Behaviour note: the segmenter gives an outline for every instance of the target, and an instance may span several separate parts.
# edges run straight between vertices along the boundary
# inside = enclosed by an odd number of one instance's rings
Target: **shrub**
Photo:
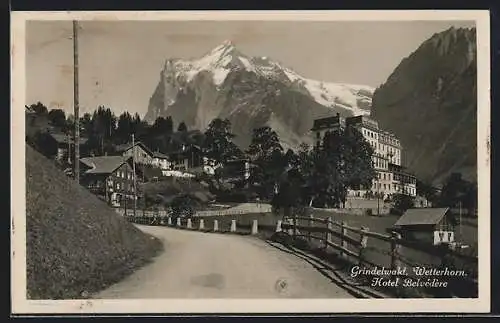
[[[408,195],[402,194],[396,194],[393,199],[394,203],[394,207],[396,214],[403,214],[407,210],[414,207],[414,198]]]
[[[197,209],[198,203],[195,199],[187,195],[181,195],[176,197],[172,200],[171,205],[172,213],[174,218],[181,217],[192,217]]]

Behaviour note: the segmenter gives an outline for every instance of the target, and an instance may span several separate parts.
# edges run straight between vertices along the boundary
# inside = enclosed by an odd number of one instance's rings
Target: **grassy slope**
[[[64,175],[48,160],[30,147],[26,147],[26,181],[27,253],[27,297],[33,299],[49,299],[82,298],[119,280],[136,268],[144,264],[163,248],[160,241],[143,233],[118,215],[103,202],[83,188],[77,185]]]

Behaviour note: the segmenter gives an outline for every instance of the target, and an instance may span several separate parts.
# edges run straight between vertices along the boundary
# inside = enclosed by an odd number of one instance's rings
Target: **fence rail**
[[[116,208],[116,212],[123,216],[126,212],[127,216],[137,216],[141,217],[142,216],[150,217],[165,216],[172,215],[168,211],[162,210],[146,210],[138,208],[135,211],[135,215],[133,209],[128,209]],[[210,210],[208,211],[199,211],[195,212],[193,216],[195,217],[214,216],[212,217],[221,216],[244,215],[250,213],[248,210]],[[259,211],[259,213],[271,213],[271,211]]]

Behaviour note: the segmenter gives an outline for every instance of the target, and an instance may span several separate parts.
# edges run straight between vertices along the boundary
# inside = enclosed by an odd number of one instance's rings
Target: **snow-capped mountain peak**
[[[334,83],[315,80],[302,76],[292,69],[262,53],[257,56],[245,55],[232,41],[225,41],[198,58],[192,59],[168,59],[162,71],[159,82],[150,100],[146,117],[149,122],[154,122],[158,116],[171,116],[176,123],[184,121],[189,128],[204,129],[215,118],[228,118],[232,124],[238,145],[243,147],[249,143],[254,128],[268,125],[277,131],[283,145],[295,147],[309,138],[314,119],[339,113],[344,116],[370,114],[371,100],[374,89],[367,86]]]
[[[188,83],[192,80],[201,72],[211,73],[215,87],[221,87],[231,71],[244,70],[254,73],[261,77],[281,82],[290,82],[307,91],[316,102],[327,107],[351,110],[353,115],[370,114],[371,98],[375,89],[368,86],[326,82],[309,79],[300,75],[291,69],[265,56],[257,57],[249,57],[240,52],[231,40],[227,40],[214,48],[201,58],[192,60],[167,60],[165,70],[175,73],[175,78],[183,80]]]

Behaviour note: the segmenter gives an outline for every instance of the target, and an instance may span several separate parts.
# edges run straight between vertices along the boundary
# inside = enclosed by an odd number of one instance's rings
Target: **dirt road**
[[[125,279],[98,294],[93,298],[353,298],[350,294],[317,271],[307,262],[293,255],[277,250],[264,241],[248,236],[241,236],[185,231],[171,228],[139,226],[142,230],[159,238],[164,242],[165,251],[150,264],[140,269]]]

